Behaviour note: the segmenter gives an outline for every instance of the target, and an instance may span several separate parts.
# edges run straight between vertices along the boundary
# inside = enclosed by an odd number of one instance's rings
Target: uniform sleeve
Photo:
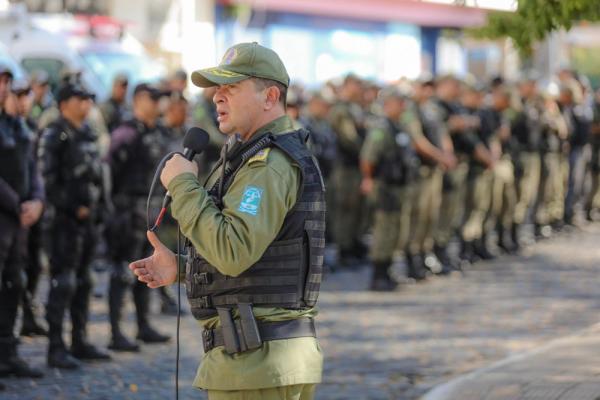
[[[385,132],[378,128],[376,128],[369,131],[366,138],[360,153],[360,159],[372,165],[376,165],[385,147]]]
[[[73,201],[68,197],[68,193],[65,189],[62,181],[60,165],[61,161],[61,141],[58,136],[58,132],[53,130],[46,130],[42,136],[39,151],[39,160],[41,168],[41,173],[44,181],[47,201],[59,210],[70,212],[74,214],[74,208]]]
[[[285,216],[295,203],[299,182],[299,170],[287,162],[287,168],[275,168],[267,163],[259,162],[245,165],[238,174],[223,199],[224,206],[222,210],[217,207],[194,175],[189,173],[182,174],[173,179],[168,188],[172,195],[172,214],[179,223],[183,234],[191,241],[198,253],[225,275],[236,276],[242,273],[256,262],[276,237],[282,227]]]
[[[333,110],[330,119],[332,127],[337,137],[339,147],[355,153],[359,152],[361,148],[361,141],[355,125],[350,116],[346,114],[343,110],[338,108]]]

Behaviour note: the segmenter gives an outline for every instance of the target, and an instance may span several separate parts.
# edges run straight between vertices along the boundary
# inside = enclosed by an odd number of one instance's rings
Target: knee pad
[[[111,279],[111,284],[115,284],[123,286],[131,286],[135,281],[134,277],[130,270],[125,262],[113,263],[110,279]]]

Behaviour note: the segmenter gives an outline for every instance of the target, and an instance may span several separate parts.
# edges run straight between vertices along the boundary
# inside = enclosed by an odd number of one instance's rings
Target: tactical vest
[[[120,161],[123,165],[119,169],[118,176],[113,176],[114,184],[114,192],[117,194],[124,194],[130,196],[141,196],[145,198],[152,181],[156,165],[160,162],[167,149],[167,140],[168,134],[165,128],[159,125],[151,129],[147,127],[140,121],[134,119],[124,122],[122,126],[135,130],[135,137],[132,142],[124,145],[124,147],[116,152],[123,152],[124,156],[120,156]]]
[[[435,102],[430,100],[423,104],[416,106],[416,112],[422,129],[422,133],[429,142],[438,149],[442,149],[442,134],[443,136],[444,123],[442,119],[442,112]],[[419,155],[419,158],[422,165],[432,166],[436,166],[437,162],[427,157]]]
[[[30,194],[31,182],[32,177],[29,176],[29,164],[32,138],[17,118],[14,118],[2,112],[0,115],[0,177],[14,190],[21,200],[27,199]]]
[[[297,131],[280,135],[267,134],[257,141],[248,144],[229,163],[239,166],[233,170],[226,168],[225,178],[221,185],[226,189],[221,193],[217,190],[221,183],[217,181],[209,193],[218,205],[235,177],[238,170],[254,155],[266,147],[274,147],[281,150],[299,166],[301,171],[301,182],[296,203],[286,216],[277,236],[258,261],[237,277],[223,275],[196,252],[192,245],[188,247],[189,256],[186,268],[186,289],[192,313],[196,319],[205,319],[217,315],[216,307],[230,307],[242,303],[249,303],[254,306],[299,309],[312,307],[316,304],[322,277],[322,270],[325,241],[325,190],[322,176],[317,163],[305,145],[306,138],[304,131]]]
[[[405,185],[414,179],[418,165],[417,157],[412,147],[410,135],[402,130],[402,126],[398,126],[388,119],[381,121],[382,126],[381,128],[387,135],[391,136],[389,148],[387,148],[376,166],[374,176],[388,184],[399,186]]]
[[[100,151],[96,138],[88,127],[84,125],[81,129],[76,129],[70,125],[62,117],[49,125],[45,134],[61,143],[58,147],[60,154],[54,155],[60,160],[58,166],[60,179],[52,184],[56,185],[55,190],[59,187],[72,201],[72,205],[85,205],[92,208],[97,205],[101,197],[102,175],[102,169]],[[46,182],[47,187],[52,183]]]

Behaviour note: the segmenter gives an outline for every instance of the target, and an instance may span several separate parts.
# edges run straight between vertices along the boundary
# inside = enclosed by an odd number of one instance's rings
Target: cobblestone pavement
[[[321,345],[326,356],[324,381],[317,391],[317,399],[416,399],[434,387],[455,377],[518,353],[529,350],[597,323],[600,307],[598,264],[600,257],[600,226],[585,226],[582,230],[533,245],[519,256],[504,256],[492,262],[476,264],[468,269],[465,275],[431,279],[421,284],[405,284],[395,293],[373,293],[365,291],[370,275],[365,268],[350,272],[338,272],[327,276],[320,300],[319,331]],[[0,399],[174,399],[173,383],[175,344],[159,346],[143,346],[141,354],[116,354],[112,363],[87,364],[80,372],[61,372],[46,368],[46,378],[37,381],[6,379],[7,390],[0,393]],[[201,356],[199,330],[190,315],[182,318],[180,399],[205,399],[205,394],[190,387]],[[109,332],[105,299],[94,299],[90,335],[95,343],[106,346]],[[20,353],[40,367],[45,365],[45,340],[24,338]],[[153,321],[164,331],[175,333],[174,317],[156,316]],[[130,334],[135,333],[131,318],[127,327]]]
[[[423,400],[503,400],[526,399],[563,400],[598,400],[600,396],[600,366],[598,362],[600,358],[600,323],[577,334],[556,340],[532,351],[508,358],[492,365],[457,378],[449,383],[439,386],[424,396]]]

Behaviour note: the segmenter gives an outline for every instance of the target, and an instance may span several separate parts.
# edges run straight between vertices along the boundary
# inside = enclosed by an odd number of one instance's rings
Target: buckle
[[[202,337],[204,352],[206,353],[211,350],[214,346],[214,340],[213,331],[210,329],[204,329],[202,333]]]
[[[212,304],[211,297],[209,296],[203,296],[199,298],[198,298],[200,305],[201,308],[212,308]]]
[[[203,284],[208,285],[212,283],[212,279],[211,274],[206,272],[201,272],[203,273],[196,273],[193,275],[195,283],[198,284]]]

